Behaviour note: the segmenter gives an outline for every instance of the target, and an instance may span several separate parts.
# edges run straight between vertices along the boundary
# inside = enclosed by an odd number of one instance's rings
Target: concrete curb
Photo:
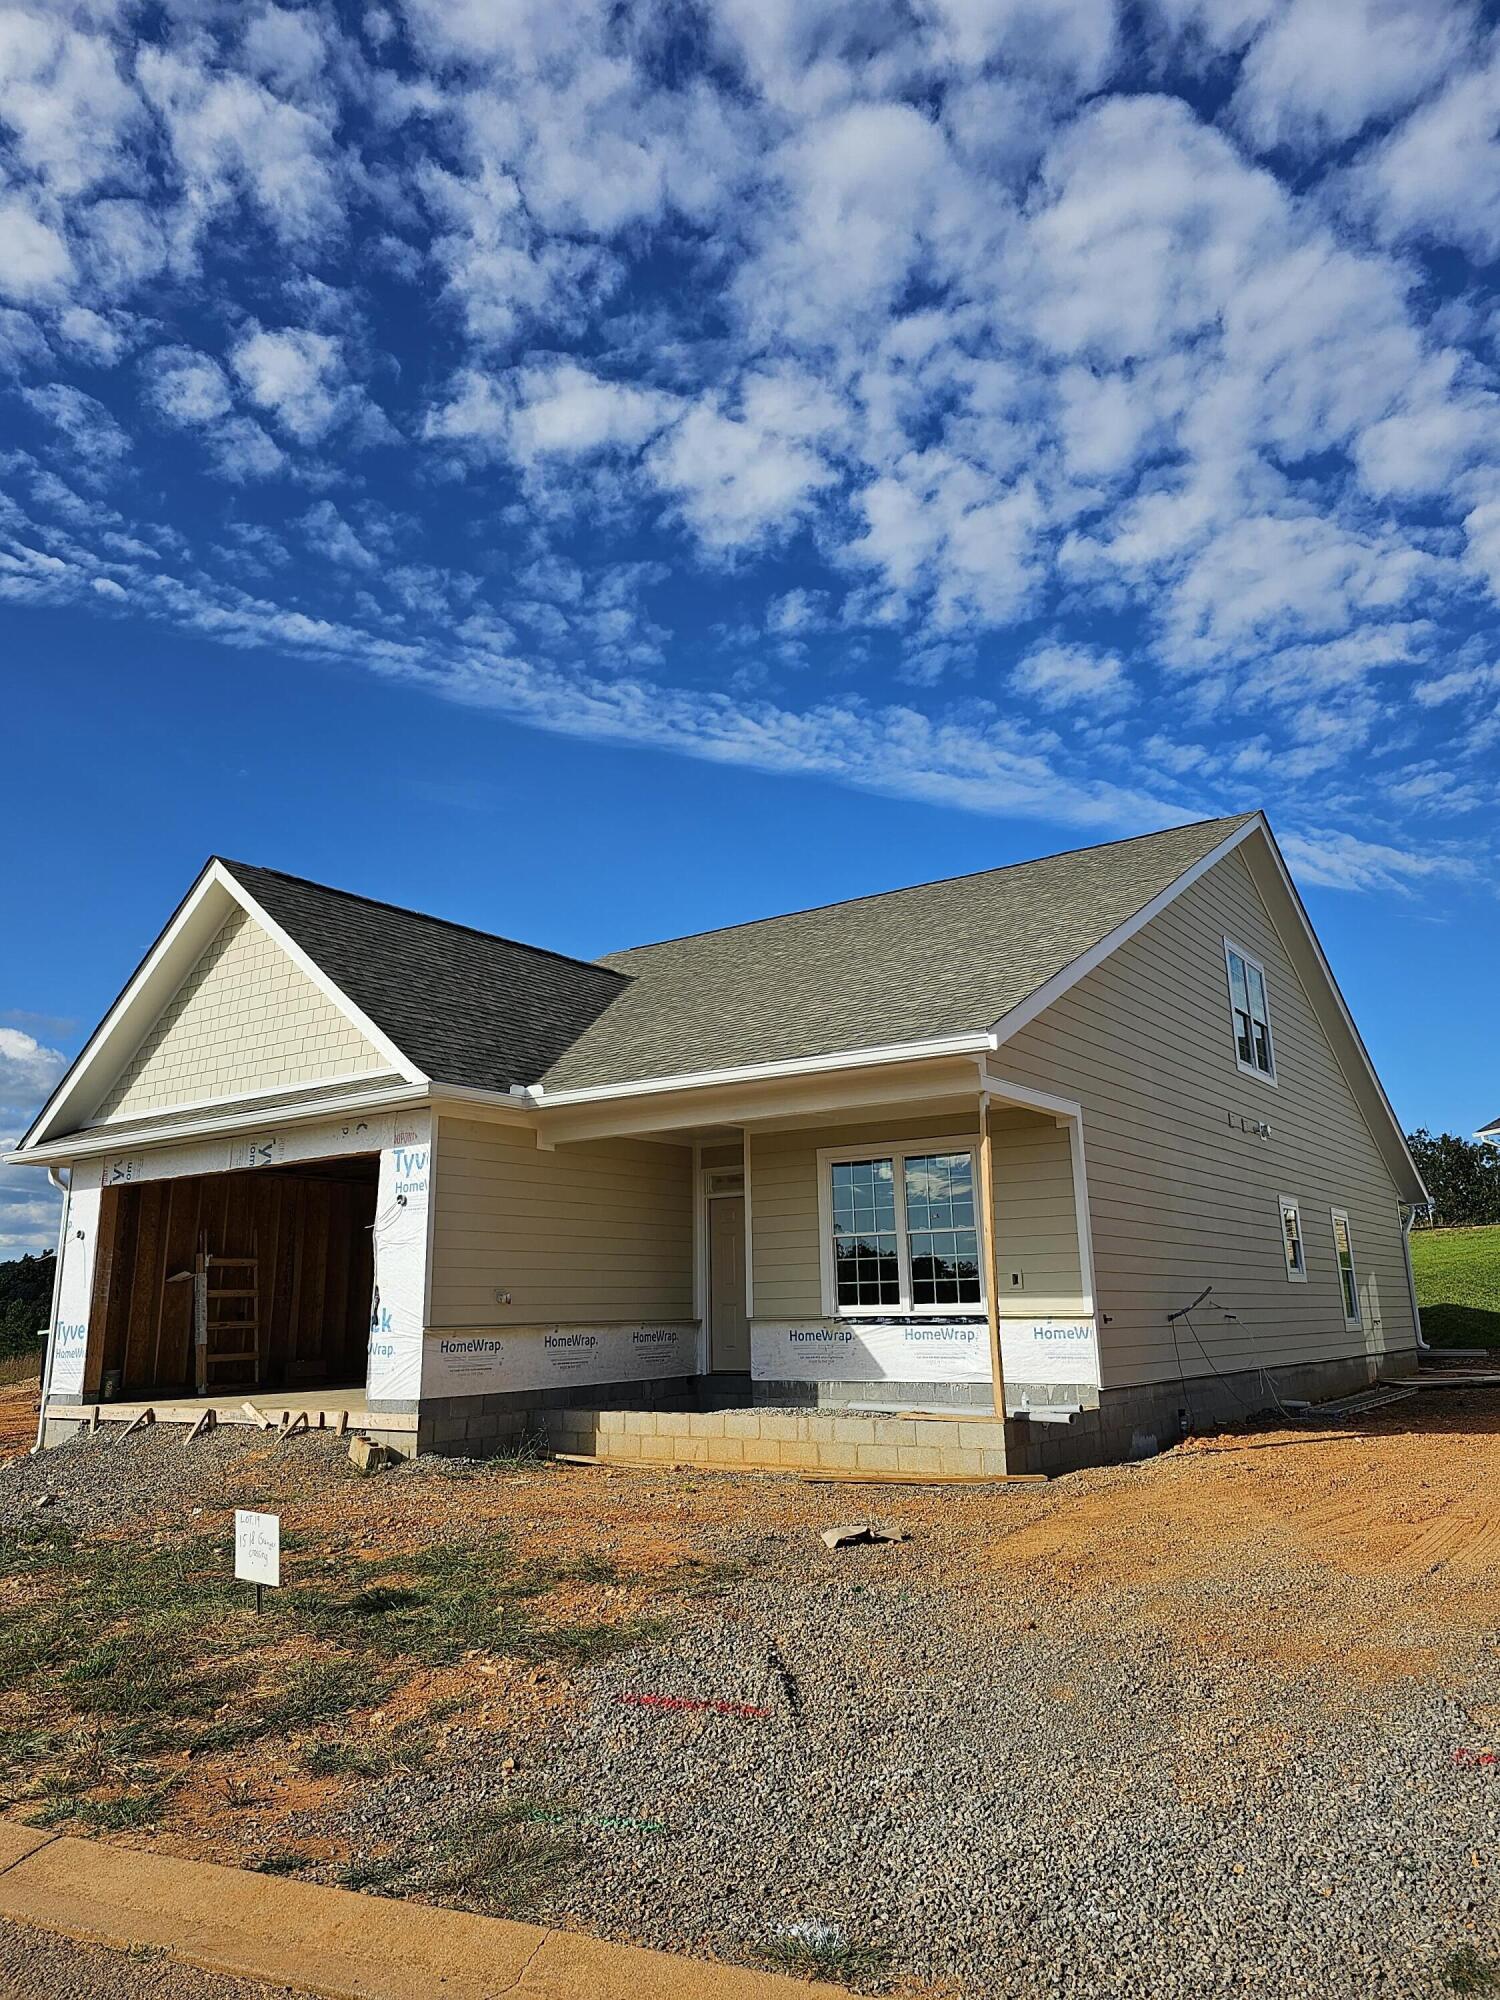
[[[190,1965],[338,2000],[640,2000],[849,2000],[842,1988],[639,1948],[609,1944],[585,1936],[121,1848],[0,1820],[0,1915],[17,1923],[119,1948],[155,1947]]]

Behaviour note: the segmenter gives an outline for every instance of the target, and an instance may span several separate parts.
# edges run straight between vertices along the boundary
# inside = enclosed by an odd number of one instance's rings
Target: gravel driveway
[[[1004,1491],[818,1488],[795,1481],[535,1467],[522,1474],[418,1466],[365,1483],[317,1439],[267,1449],[223,1434],[198,1453],[159,1436],[51,1455],[7,1474],[10,1505],[51,1498],[59,1519],[171,1523],[260,1497],[322,1524],[359,1519],[362,1546],[459,1516],[544,1549],[607,1554],[628,1569],[649,1545],[692,1553],[715,1581],[646,1646],[548,1679],[529,1712],[473,1661],[473,1702],[446,1716],[433,1754],[415,1768],[309,1795],[289,1781],[273,1822],[245,1814],[245,1852],[295,1848],[305,1877],[462,1902],[441,1869],[496,1824],[546,1837],[557,1863],[530,1915],[604,1936],[740,1961],[788,1963],[862,1988],[978,2000],[1251,1994],[1339,2000],[1437,2000],[1500,1967],[1500,1517],[1500,1395],[1464,1391],[1319,1432],[1231,1436],[1149,1462]],[[864,1514],[906,1530],[909,1540],[827,1550],[818,1531]],[[210,1855],[187,1820],[139,1838],[224,1860],[222,1814]]]

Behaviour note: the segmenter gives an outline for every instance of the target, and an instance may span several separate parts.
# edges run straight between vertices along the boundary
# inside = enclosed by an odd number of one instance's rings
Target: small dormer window
[[[1241,1071],[1275,1082],[1275,1069],[1265,972],[1260,963],[1226,939],[1225,952],[1236,1062]]]

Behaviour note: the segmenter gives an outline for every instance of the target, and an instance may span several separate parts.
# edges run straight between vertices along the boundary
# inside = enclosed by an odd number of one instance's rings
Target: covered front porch
[[[439,1107],[433,1300],[423,1365],[422,1438],[440,1450],[472,1450],[528,1433],[576,1457],[910,1476],[1000,1476],[1026,1431],[1054,1433],[1098,1407],[1099,1374],[1081,1108],[1004,1079],[984,1057],[939,1055],[576,1098],[542,1095],[528,1133],[486,1134],[480,1122]],[[536,1243],[507,1240],[518,1208],[544,1218],[586,1204],[594,1261],[555,1279],[538,1266]],[[532,1297],[564,1306],[542,1317],[525,1309]],[[593,1318],[567,1307],[574,1297],[598,1306]],[[479,1252],[484,1214],[498,1224]]]

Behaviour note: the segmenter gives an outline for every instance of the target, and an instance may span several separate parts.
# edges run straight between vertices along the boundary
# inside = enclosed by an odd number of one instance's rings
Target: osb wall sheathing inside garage
[[[259,1257],[262,1385],[285,1386],[363,1377],[373,1279],[370,1230],[376,1193],[374,1177],[356,1167],[358,1177],[270,1172],[195,1176],[140,1183],[103,1192],[84,1395],[97,1396],[105,1372],[120,1369],[123,1397],[188,1387],[193,1379],[191,1282],[170,1283],[176,1273],[191,1272],[200,1242],[211,1254]]]

